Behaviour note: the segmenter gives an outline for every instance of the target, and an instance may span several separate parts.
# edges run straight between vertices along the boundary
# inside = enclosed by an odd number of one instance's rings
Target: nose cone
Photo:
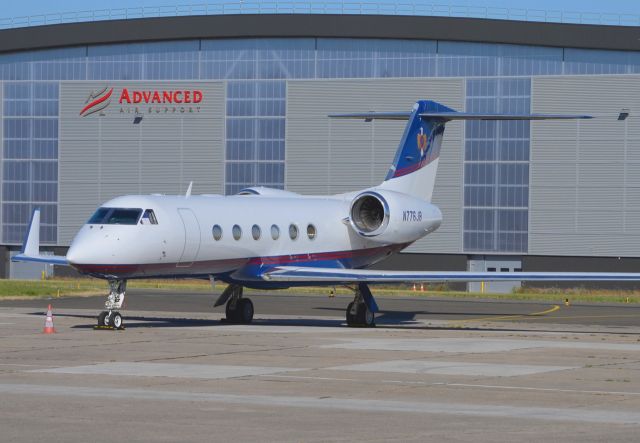
[[[66,256],[68,261],[72,266],[76,265],[91,264],[95,263],[96,257],[95,251],[99,251],[101,245],[96,244],[96,237],[92,230],[86,224],[78,231],[71,244]]]
[[[81,241],[74,240],[71,245],[67,253],[66,257],[68,261],[72,266],[75,265],[89,264],[91,262],[91,258],[88,249],[85,244]]]

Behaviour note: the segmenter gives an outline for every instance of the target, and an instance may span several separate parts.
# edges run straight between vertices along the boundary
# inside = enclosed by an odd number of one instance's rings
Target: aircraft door
[[[201,235],[199,223],[194,213],[191,209],[183,208],[179,208],[178,212],[182,221],[184,230],[184,245],[182,254],[178,263],[177,264],[178,267],[190,267],[196,259],[200,248],[200,241]]]

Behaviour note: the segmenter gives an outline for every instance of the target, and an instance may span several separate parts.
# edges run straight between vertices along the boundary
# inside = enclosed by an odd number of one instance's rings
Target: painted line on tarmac
[[[603,319],[610,318],[608,319],[617,318],[640,318],[640,314],[617,314],[615,315],[588,315],[566,316],[557,316],[542,318],[539,320],[554,319],[552,320],[561,319]],[[525,316],[524,320],[529,320]]]
[[[560,309],[560,305],[555,305],[550,308],[543,311],[526,314],[519,314],[499,316],[495,316],[479,318],[456,320],[450,320],[451,323],[458,324],[463,323],[484,321],[509,320],[515,319],[536,317],[537,318],[541,317],[556,311]]]
[[[543,388],[520,386],[488,385],[484,384],[449,383],[450,382],[431,382],[404,380],[399,380],[377,379],[375,381],[359,378],[342,378],[324,377],[306,376],[284,375],[271,374],[259,376],[265,378],[297,379],[308,380],[331,381],[368,383],[381,384],[379,383],[399,384],[442,387],[461,387],[487,389],[520,390],[524,391],[565,393],[587,394],[600,395],[627,396],[640,396],[640,392],[612,391],[590,390],[550,388]]]
[[[86,398],[99,400],[112,399],[152,401],[167,401],[202,402],[264,407],[303,408],[327,410],[341,410],[355,412],[400,413],[412,413],[424,415],[448,415],[544,421],[626,424],[640,424],[640,413],[632,411],[574,408],[527,407],[510,405],[430,402],[402,401],[370,399],[353,399],[328,397],[224,394],[214,393],[168,391],[147,389],[106,388],[31,384],[0,384],[0,393],[21,396],[25,395]]]

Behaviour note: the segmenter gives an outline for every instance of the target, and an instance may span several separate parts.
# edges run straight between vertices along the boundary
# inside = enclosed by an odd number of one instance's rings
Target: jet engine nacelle
[[[382,190],[372,190],[360,193],[353,199],[350,207],[349,216],[350,225],[358,235],[377,242],[392,243],[412,242],[437,229],[442,221],[442,214],[438,207],[426,201],[404,194],[392,191]]]

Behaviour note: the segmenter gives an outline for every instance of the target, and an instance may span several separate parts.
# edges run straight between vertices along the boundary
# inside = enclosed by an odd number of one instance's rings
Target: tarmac
[[[177,294],[161,291],[129,291],[124,331],[93,330],[103,299],[94,297],[0,302],[0,441],[41,441],[54,442],[131,440],[138,441],[472,441],[477,442],[528,441],[637,441],[640,428],[640,308],[634,305],[500,302],[452,299],[378,298],[382,312],[374,329],[346,328],[343,319],[348,297],[251,294],[257,314],[252,325],[231,325],[220,321],[223,309],[212,309],[215,297],[210,294]],[[48,302],[53,303],[56,334],[41,334]]]

